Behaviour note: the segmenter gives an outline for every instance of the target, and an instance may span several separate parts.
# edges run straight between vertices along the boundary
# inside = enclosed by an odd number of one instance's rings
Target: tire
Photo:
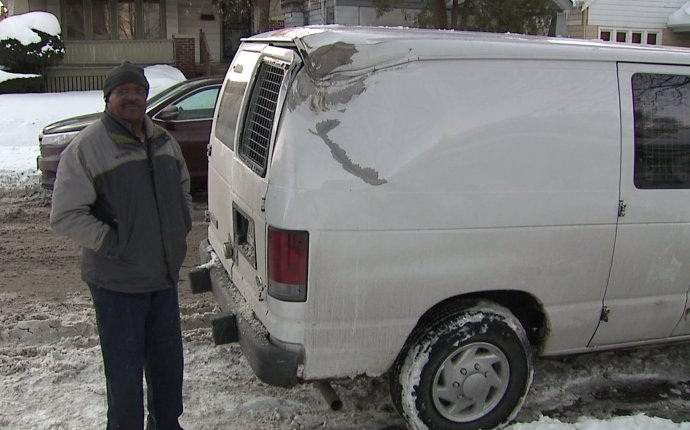
[[[437,320],[415,332],[398,359],[391,374],[391,395],[395,406],[412,430],[471,430],[501,428],[514,418],[523,403],[532,380],[533,370],[532,352],[524,328],[509,310],[494,303],[482,301],[466,308],[442,312]]]

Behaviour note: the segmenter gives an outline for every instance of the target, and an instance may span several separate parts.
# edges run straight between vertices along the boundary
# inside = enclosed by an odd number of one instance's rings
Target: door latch
[[[610,310],[611,309],[606,306],[603,306],[600,317],[600,321],[604,322],[608,322],[609,320]]]
[[[628,204],[623,201],[625,200],[619,200],[618,213],[618,217],[624,217],[626,213],[627,205]]]

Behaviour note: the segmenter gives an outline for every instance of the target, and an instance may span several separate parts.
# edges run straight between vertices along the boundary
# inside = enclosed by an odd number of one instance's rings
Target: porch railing
[[[175,63],[173,40],[161,39],[154,40],[107,40],[65,41],[66,50],[64,59],[59,66],[49,68],[45,75],[45,83],[46,91],[53,92],[95,90],[100,90],[107,74],[112,67],[126,60],[136,64],[144,65],[155,64],[171,64]]]
[[[105,40],[65,41],[66,52],[62,64],[66,66],[77,65],[109,65],[118,64],[126,60],[139,64],[172,64],[175,60],[173,45],[173,41],[169,39],[155,39],[151,40]]]

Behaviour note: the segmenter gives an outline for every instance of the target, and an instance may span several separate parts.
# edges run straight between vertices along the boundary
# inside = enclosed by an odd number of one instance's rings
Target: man
[[[166,131],[155,125],[145,114],[149,84],[141,68],[126,62],[110,71],[103,88],[107,108],[100,120],[83,130],[61,155],[53,195],[50,219],[52,229],[82,245],[82,279],[89,285],[95,309],[107,384],[108,429],[142,429],[144,420],[142,372],[147,378],[147,429],[181,429],[177,419],[182,413],[183,359],[177,286],[179,271],[186,254],[186,236],[191,228],[191,197],[189,193],[190,178],[178,144]]]

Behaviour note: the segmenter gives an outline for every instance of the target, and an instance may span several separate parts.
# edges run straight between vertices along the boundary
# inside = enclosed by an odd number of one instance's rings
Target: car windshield
[[[189,81],[183,81],[165,89],[162,91],[148,98],[147,103],[148,107],[152,106],[159,101],[176,91],[187,83]]]

